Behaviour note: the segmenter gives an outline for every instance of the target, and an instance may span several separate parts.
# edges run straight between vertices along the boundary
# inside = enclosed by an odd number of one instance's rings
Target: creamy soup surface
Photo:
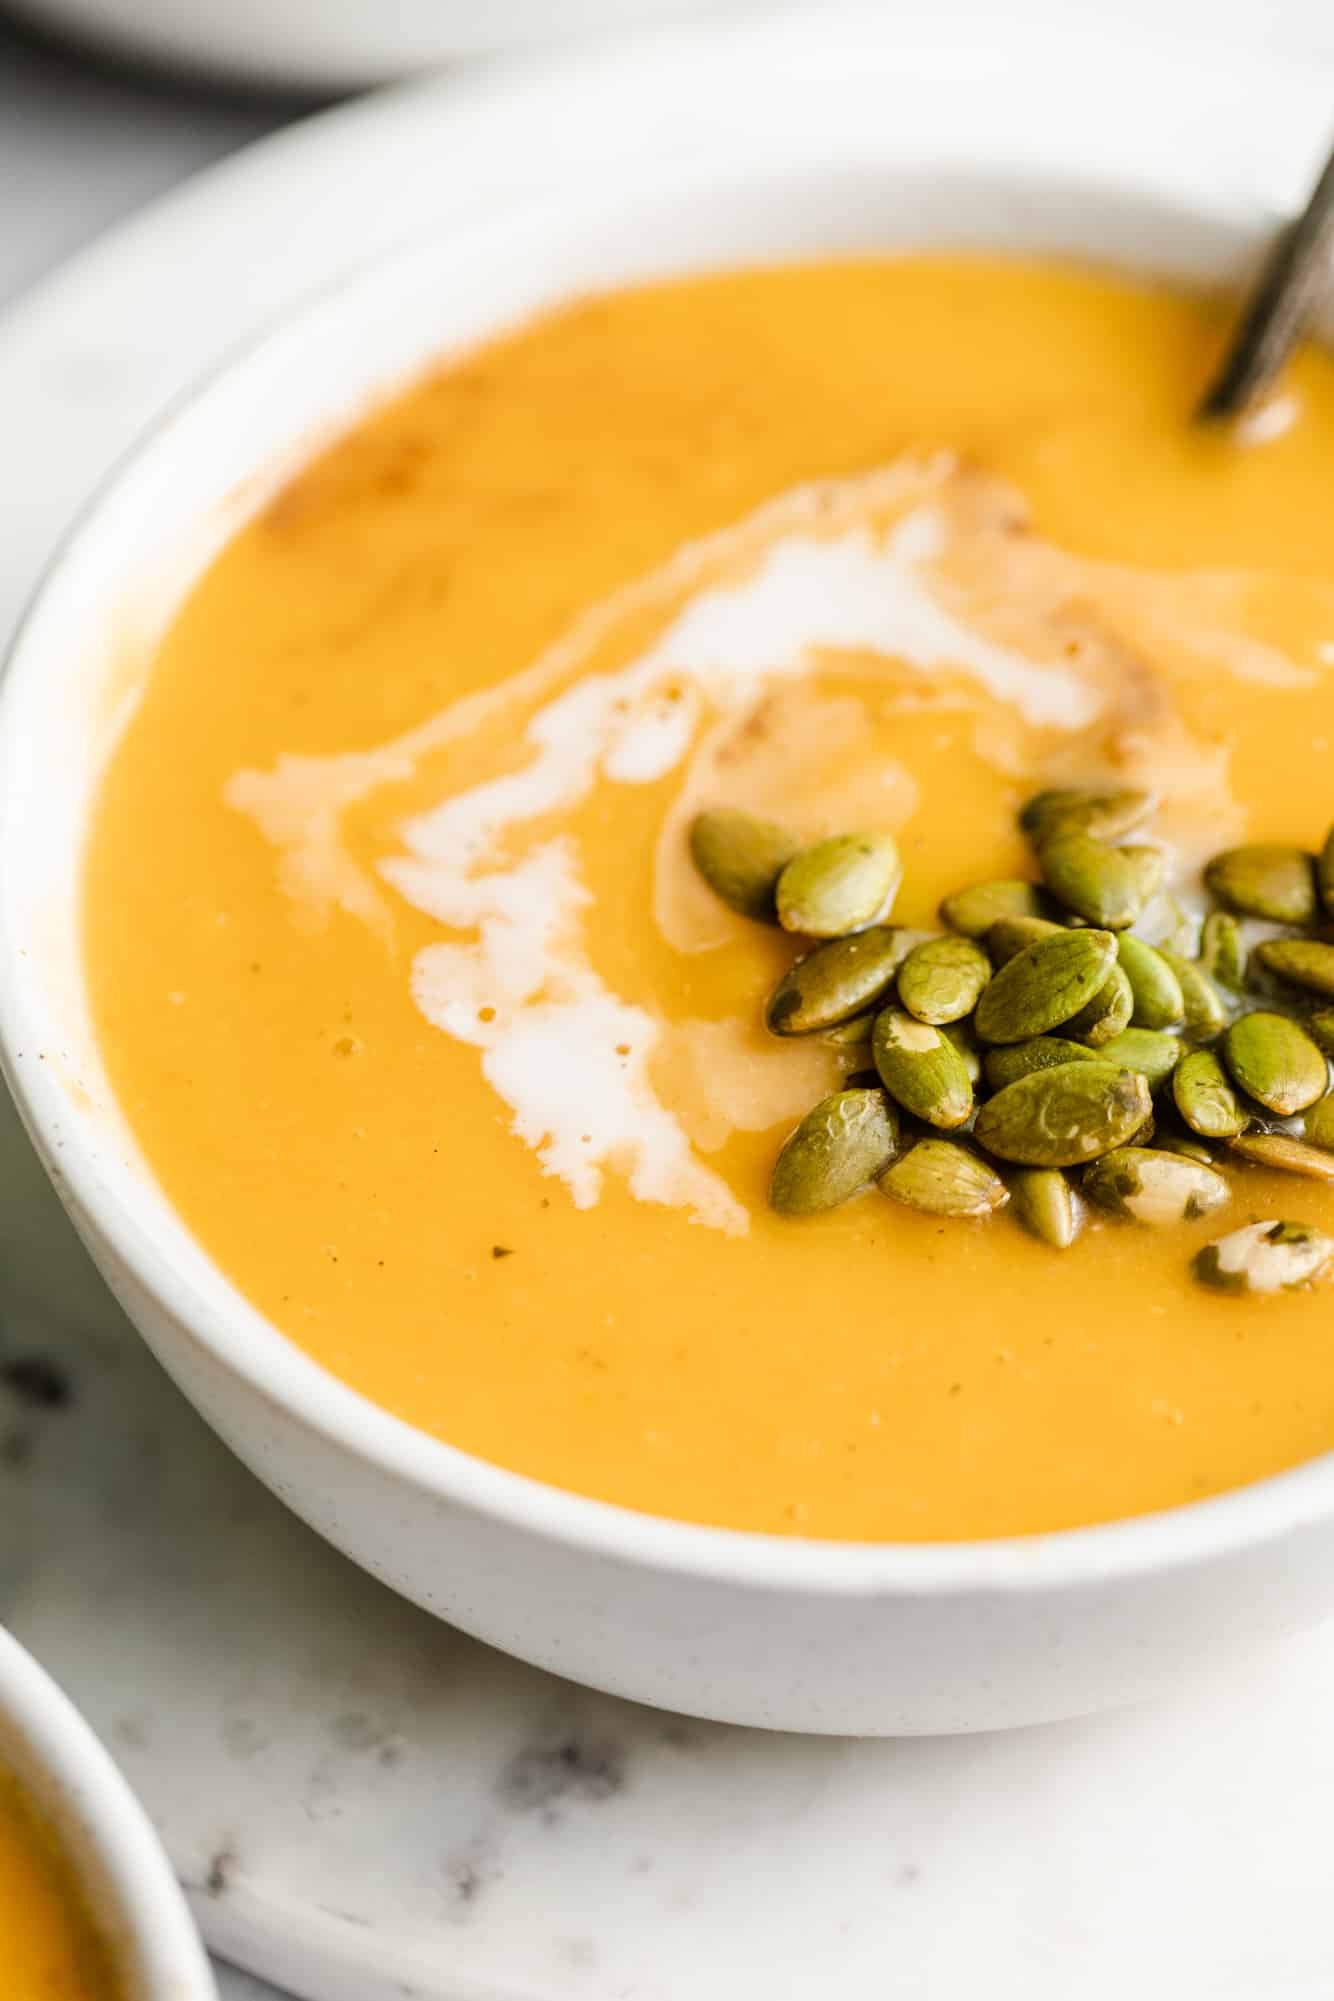
[[[64,1865],[47,1830],[36,1818],[11,1777],[0,1766],[0,1989],[5,2001],[116,2001],[120,1990],[111,1973],[103,1947],[81,1909]]]
[[[930,927],[941,895],[968,881],[1033,872],[1015,810],[1039,785],[1111,778],[1161,795],[1155,826],[1188,903],[1204,857],[1243,838],[1320,845],[1334,812],[1334,363],[1312,351],[1247,439],[1201,434],[1185,420],[1219,345],[1226,309],[1091,270],[971,256],[842,262],[711,276],[581,301],[448,363],[314,460],[218,556],[161,639],[109,766],[87,853],[86,953],[97,1030],[117,1096],[164,1190],[225,1272],[292,1340],[374,1401],[462,1448],[562,1487],[683,1519],[816,1537],[950,1539],[1048,1530],[1178,1504],[1283,1468],[1334,1445],[1334,1356],[1328,1291],[1234,1301],[1192,1281],[1190,1255],[1219,1230],[1271,1215],[1334,1229],[1334,1190],[1246,1166],[1222,1215],[1165,1230],[1097,1219],[1061,1254],[1000,1217],[966,1224],[912,1213],[873,1191],[826,1216],[794,1222],[765,1205],[774,1153],[798,1118],[862,1056],[767,1035],[762,999],[796,951],[785,934],[732,915],[693,873],[684,833],[696,809],[730,803],[774,815],[810,838],[856,826],[893,830],[906,863],[894,919]]]

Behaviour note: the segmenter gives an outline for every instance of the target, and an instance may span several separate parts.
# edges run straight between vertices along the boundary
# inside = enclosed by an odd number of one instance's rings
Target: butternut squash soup
[[[32,1812],[13,1780],[0,1768],[0,1989],[6,2001],[114,2001],[117,1990],[102,1946],[80,1906],[64,1862],[48,1832]]]
[[[451,361],[319,455],[213,561],[159,643],[107,771],[86,857],[85,956],[99,1039],[119,1101],[169,1199],[221,1267],[275,1325],[367,1398],[460,1448],[562,1487],[679,1519],[821,1538],[951,1540],[1053,1530],[1171,1506],[1277,1471],[1334,1445],[1334,1123],[1326,1104],[1333,1026],[1334,846],[1321,852],[1334,810],[1334,362],[1307,351],[1279,399],[1234,435],[1187,421],[1225,330],[1227,307],[1070,264],[928,256],[742,270],[582,300]]]

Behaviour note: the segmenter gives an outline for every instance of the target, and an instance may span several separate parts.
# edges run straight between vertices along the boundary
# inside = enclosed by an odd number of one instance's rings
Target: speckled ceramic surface
[[[1326,1827],[1334,1771],[1333,1632],[1147,1710],[1005,1737],[870,1744],[777,1738],[683,1722],[573,1689],[467,1642],[395,1600],[328,1551],[250,1480],[165,1383],[90,1274],[7,1111],[0,1115],[0,1610],[100,1726],[157,1819],[214,1945],[316,2001],[559,2001],[735,2001],[735,1997],[1024,2001],[1122,2001],[1129,1990],[1186,2001],[1323,2001],[1334,1986]],[[629,57],[618,94],[590,93],[577,67],[468,95],[433,85],[294,135],[171,203],[45,289],[0,339],[0,432],[26,481],[0,490],[0,626],[89,483],[181,382],[292,297],[388,243],[546,169],[508,144],[522,121],[570,134],[570,171],[603,171],[622,146],[688,149],[692,129],[729,108],[702,89],[686,114],[660,90],[661,64]],[[1237,138],[1226,169],[1283,201],[1303,168]],[[769,59],[801,88],[828,40],[828,11],[817,37],[775,28]],[[921,33],[900,64],[929,78],[947,61],[956,28]],[[1014,38],[999,55],[977,42],[974,61],[1001,83]],[[1222,89],[1202,57],[1199,118]],[[331,217],[326,192],[336,172],[344,199]]]

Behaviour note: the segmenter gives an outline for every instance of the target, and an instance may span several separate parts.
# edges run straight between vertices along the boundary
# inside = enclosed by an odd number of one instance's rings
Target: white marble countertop
[[[113,223],[185,177],[279,125],[300,107],[205,94],[114,74],[31,43],[0,23],[0,313],[33,283]],[[274,1990],[229,1969],[219,1969],[223,2001],[273,2001]]]

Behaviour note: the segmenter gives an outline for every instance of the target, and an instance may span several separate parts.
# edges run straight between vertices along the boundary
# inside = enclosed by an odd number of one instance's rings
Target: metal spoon
[[[1216,421],[1238,416],[1254,406],[1274,384],[1325,293],[1334,283],[1334,155],[1330,155],[1301,218],[1281,231],[1249,300],[1221,366],[1202,399],[1196,413],[1199,420]]]

